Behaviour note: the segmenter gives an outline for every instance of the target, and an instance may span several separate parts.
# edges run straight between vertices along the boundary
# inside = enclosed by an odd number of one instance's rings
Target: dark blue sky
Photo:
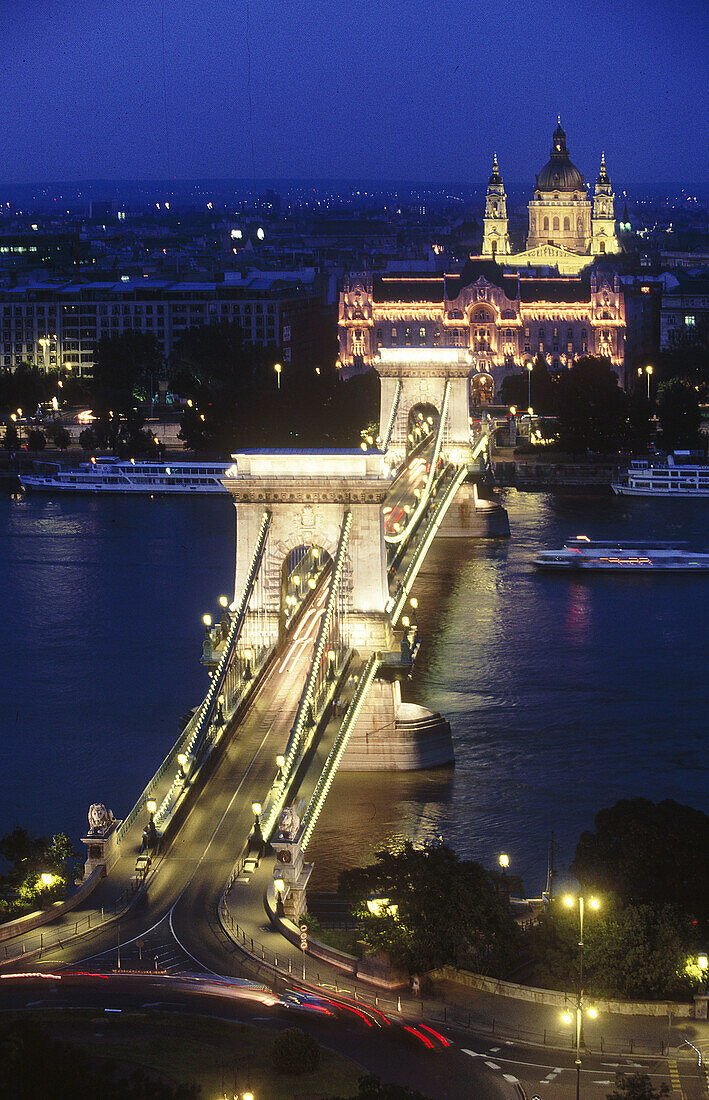
[[[0,94],[3,105],[0,178],[5,183],[92,178],[166,178],[168,141],[172,178],[251,176],[251,140],[257,177],[295,177],[486,181],[494,148],[506,181],[531,182],[547,158],[557,114],[561,114],[573,160],[588,179],[595,177],[602,148],[616,189],[642,182],[709,180],[708,7],[706,0],[566,0],[263,0],[248,0],[253,116],[248,107],[247,0],[1,0],[3,39]],[[167,128],[163,102],[163,12]]]

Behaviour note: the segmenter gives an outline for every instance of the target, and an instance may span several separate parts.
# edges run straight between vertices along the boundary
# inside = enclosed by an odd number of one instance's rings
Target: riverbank
[[[510,487],[528,491],[550,491],[569,488],[586,487],[610,489],[611,482],[620,471],[626,470],[632,457],[626,455],[596,456],[585,459],[576,459],[566,455],[517,455],[510,449],[496,451],[491,460],[492,471],[497,484],[502,487]]]

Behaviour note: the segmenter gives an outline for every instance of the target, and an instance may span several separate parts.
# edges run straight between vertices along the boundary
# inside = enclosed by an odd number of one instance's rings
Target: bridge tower
[[[448,384],[448,396],[443,441],[443,453],[454,464],[459,465],[470,462],[469,377],[474,365],[469,352],[461,348],[381,348],[374,366],[380,378],[380,444],[392,464],[398,465],[406,456],[410,413],[417,405],[433,406],[439,414],[443,408],[445,391]]]
[[[242,591],[264,509],[271,513],[271,525],[265,554],[263,586],[248,614],[260,616],[260,629],[264,646],[277,642],[283,621],[284,563],[298,547],[313,547],[334,558],[345,511],[352,513],[352,524],[348,547],[348,632],[350,643],[362,653],[389,648],[392,639],[385,609],[389,596],[382,506],[390,485],[390,474],[384,455],[376,452],[272,450],[234,454],[234,463],[222,481],[236,503],[237,523],[235,587],[236,597]]]

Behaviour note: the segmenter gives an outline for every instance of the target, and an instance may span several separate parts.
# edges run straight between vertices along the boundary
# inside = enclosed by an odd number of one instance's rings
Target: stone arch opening
[[[282,558],[280,572],[279,638],[283,636],[295,616],[317,587],[319,579],[332,562],[332,557],[319,538],[307,539],[302,538],[298,545],[286,550]]]
[[[407,455],[413,450],[424,443],[437,430],[441,412],[430,401],[422,400],[411,406],[408,413],[406,449]]]
[[[491,375],[481,372],[472,376],[471,381],[471,401],[474,406],[479,406],[492,404],[494,396],[494,383]]]

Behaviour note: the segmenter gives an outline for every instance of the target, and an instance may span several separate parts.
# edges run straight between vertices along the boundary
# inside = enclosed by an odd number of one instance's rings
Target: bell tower
[[[619,246],[616,230],[614,214],[614,195],[606,168],[605,157],[603,152],[599,174],[596,182],[593,202],[592,225],[592,252],[595,256],[619,252]]]
[[[506,204],[506,197],[502,178],[500,174],[497,157],[495,153],[492,173],[489,180],[486,196],[486,202],[484,218],[484,230],[482,252],[483,256],[510,255],[510,250]]]

